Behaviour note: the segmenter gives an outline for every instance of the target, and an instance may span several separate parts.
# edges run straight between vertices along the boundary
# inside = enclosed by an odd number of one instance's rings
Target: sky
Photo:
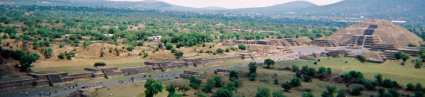
[[[172,4],[182,6],[198,8],[209,7],[218,7],[231,9],[242,8],[261,7],[276,5],[277,4],[281,4],[293,1],[301,1],[299,0],[160,0],[158,1],[163,1]],[[303,1],[308,1],[313,3],[317,5],[325,5],[335,3],[340,1],[342,0],[305,0]],[[144,1],[142,0],[110,0],[113,1]]]

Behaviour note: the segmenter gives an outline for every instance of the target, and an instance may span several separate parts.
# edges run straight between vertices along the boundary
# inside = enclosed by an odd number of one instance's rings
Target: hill
[[[423,5],[425,2],[424,0],[344,0],[344,1],[329,5],[325,6],[321,6],[313,8],[305,9],[299,11],[303,11],[305,14],[320,15],[334,15],[343,16],[347,15],[354,16],[367,16],[376,17],[391,16],[389,17],[405,16],[420,15],[417,17],[423,17],[425,13],[423,10],[425,10],[425,8]]]
[[[255,14],[268,15],[285,14],[293,14],[298,13],[297,10],[306,9],[311,8],[318,7],[318,6],[312,3],[305,1],[295,1],[293,2],[292,2],[281,4],[265,7],[254,8],[250,8],[238,9],[228,11],[227,13],[231,13],[248,14]]]
[[[398,48],[403,47],[405,47],[409,45],[419,45],[423,43],[422,39],[415,35],[414,33],[410,32],[404,28],[401,27],[388,21],[380,20],[367,20],[356,24],[354,24],[346,28],[339,30],[335,33],[328,37],[326,38],[332,40],[333,40],[343,45],[349,45],[356,36],[363,36],[361,37],[372,36],[373,38],[374,44],[389,44],[393,45]],[[364,44],[366,43],[361,43]]]

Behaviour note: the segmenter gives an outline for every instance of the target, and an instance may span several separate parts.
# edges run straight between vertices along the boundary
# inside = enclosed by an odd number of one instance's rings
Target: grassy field
[[[423,78],[419,75],[413,76],[417,73],[424,73],[423,69],[414,69],[411,62],[404,66],[399,65],[397,61],[389,61],[385,63],[381,64],[373,63],[359,63],[356,59],[350,58],[321,58],[321,62],[317,65],[313,65],[313,61],[303,60],[280,62],[273,67],[283,67],[290,66],[293,64],[302,65],[306,65],[314,67],[319,67],[321,66],[333,68],[336,74],[337,73],[345,72],[351,70],[355,70],[363,72],[367,77],[371,78],[374,74],[380,73],[384,75],[384,77],[390,77],[395,80],[402,82],[403,84],[407,82],[419,82],[423,83]],[[211,73],[211,71],[208,71],[207,67],[215,67],[217,66],[225,68],[229,68],[241,71],[241,77],[242,85],[234,94],[240,97],[251,97],[256,94],[258,87],[267,87],[274,91],[280,91],[284,90],[280,86],[280,84],[293,78],[295,74],[290,71],[271,69],[264,69],[263,67],[259,66],[257,70],[257,81],[248,81],[246,74],[248,72],[247,61],[237,60],[232,60],[228,61],[222,61],[211,63],[205,67],[191,68],[185,68],[198,71],[206,71]],[[143,82],[135,84],[114,87],[107,89],[101,89],[95,90],[90,92],[91,96],[96,97],[144,97],[143,90],[144,92]],[[318,80],[314,78],[312,82],[302,82],[302,86],[294,88],[289,92],[284,92],[284,95],[288,97],[300,97],[304,91],[311,91],[315,96],[319,97],[324,90],[328,86],[335,86],[339,89],[346,90],[349,88],[342,84]],[[357,97],[367,97],[376,94],[376,91],[363,91],[361,96]],[[191,90],[187,92],[186,91],[187,97],[195,97],[194,92],[196,90]],[[165,90],[155,97],[166,97],[167,93]],[[275,77],[280,81],[277,85],[273,83],[274,75],[278,75]],[[211,77],[215,74],[209,74],[203,77],[206,79]],[[170,82],[168,81],[163,81],[164,85]],[[400,72],[402,71],[407,71],[402,73],[392,73],[395,72]],[[173,70],[181,70],[179,69],[170,69]],[[346,60],[349,63],[345,63]],[[225,77],[226,81],[228,79]]]
[[[132,56],[128,57],[113,58],[95,59],[81,59],[67,60],[63,60],[41,61],[34,64],[33,70],[36,72],[61,72],[76,73],[83,72],[85,67],[93,67],[93,64],[96,62],[103,62],[107,63],[108,66],[119,67],[139,66],[143,66],[144,64],[144,59],[140,58],[142,57],[135,56]]]
[[[425,69],[418,69],[414,68],[413,63],[410,61],[405,64],[407,65],[400,65],[400,62],[398,61],[391,60],[384,63],[362,63],[359,61],[353,58],[334,58],[322,57],[324,58],[320,58],[320,63],[319,61],[317,65],[313,65],[314,61],[308,60],[301,60],[286,62],[282,62],[278,63],[278,66],[289,66],[293,64],[302,66],[321,67],[321,66],[325,67],[329,67],[333,69],[336,73],[340,73],[349,71],[354,70],[359,71],[365,74],[366,77],[371,78],[375,75],[377,74],[381,74],[386,78],[390,78],[398,81],[404,84],[409,83],[418,83],[425,84],[425,76],[422,75],[425,74]]]

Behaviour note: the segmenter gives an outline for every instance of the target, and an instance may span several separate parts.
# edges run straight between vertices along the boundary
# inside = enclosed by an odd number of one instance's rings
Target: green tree
[[[363,91],[363,87],[359,85],[352,85],[352,86],[350,90],[351,95],[356,96],[358,96],[362,94],[361,92]]]
[[[302,97],[314,97],[314,95],[310,92],[303,92]]]
[[[249,71],[248,75],[250,80],[253,81],[256,79],[256,75],[257,67],[255,62],[250,62],[249,65]]]
[[[208,97],[208,94],[207,94],[203,92],[197,92],[196,95],[198,97]]]
[[[269,88],[265,87],[259,87],[258,89],[257,87],[257,92],[255,97],[271,97],[271,90]]]
[[[211,93],[213,88],[214,88],[215,84],[215,80],[213,79],[208,79],[206,84],[203,86],[202,91],[209,93]]]
[[[217,87],[222,87],[223,83],[222,78],[218,76],[214,76],[212,79],[214,80],[214,86]]]
[[[223,54],[224,52],[224,50],[220,48],[218,48],[217,50],[216,48],[216,53],[219,54]]]
[[[170,43],[165,43],[165,48],[168,50],[170,50],[174,48],[172,44]]]
[[[272,93],[272,97],[287,97],[283,95],[283,92],[279,91],[275,91]]]
[[[409,55],[403,52],[398,52],[400,53],[396,53],[395,56],[396,59],[400,59],[404,61],[403,62],[402,64],[404,64],[404,62],[408,60],[410,57]]]
[[[335,97],[336,87],[334,86],[327,86],[325,91],[322,92],[321,97]]]
[[[271,66],[275,64],[275,61],[271,59],[266,59],[265,58],[264,63],[266,66],[266,68],[271,68]]]
[[[210,97],[233,97],[233,92],[225,88],[220,88]]]
[[[195,89],[198,89],[201,85],[202,81],[201,80],[197,78],[192,76],[192,77],[189,78],[190,84],[189,86]]]
[[[42,49],[42,53],[46,59],[51,58],[53,54],[53,49],[49,47],[48,48],[44,48]]]
[[[235,80],[239,80],[239,72],[234,70],[231,70],[229,74],[229,80],[234,81]]]
[[[36,53],[24,52],[19,58],[20,65],[18,67],[23,71],[31,71],[32,65],[32,63],[39,59],[39,55]]]
[[[242,44],[239,44],[238,47],[240,50],[246,50],[247,49],[246,45]]]
[[[183,57],[184,53],[180,51],[175,52],[174,54],[176,58],[177,59],[181,59]]]
[[[163,86],[161,82],[157,80],[148,79],[144,85],[145,89],[146,87],[145,92],[145,97],[154,97],[154,95],[155,95],[162,91],[163,90]]]
[[[417,59],[416,61],[415,59],[415,66],[413,66],[417,69],[421,68],[423,64],[423,62],[422,61],[424,60],[421,60]]]
[[[168,96],[166,97],[174,97],[175,94],[176,96],[176,89],[175,85],[171,84],[169,84],[166,89],[168,92]]]
[[[341,90],[340,89],[337,93],[336,97],[346,97],[345,91]]]

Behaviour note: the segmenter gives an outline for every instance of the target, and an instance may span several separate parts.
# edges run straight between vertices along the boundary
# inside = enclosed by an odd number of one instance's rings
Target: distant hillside
[[[415,16],[423,18],[425,14],[425,0],[344,0],[344,1],[329,5],[311,8],[300,10],[306,14],[319,15],[324,15],[353,16],[374,16],[376,17],[391,16],[395,17],[400,16]]]
[[[248,14],[255,14],[268,15],[285,14],[292,14],[297,13],[297,9],[298,10],[304,9],[317,7],[318,6],[314,4],[309,2],[303,1],[294,1],[296,2],[292,2],[281,4],[276,5],[272,6],[265,7],[253,8],[237,9],[228,11],[227,13],[231,13]]]
[[[161,1],[151,0],[142,1],[134,2],[117,1],[99,0],[11,0],[7,1],[4,2],[8,2],[5,4],[25,5],[31,5],[52,6],[68,6],[85,7],[106,8],[120,8],[127,9],[146,10],[159,10],[180,11],[191,11],[195,9],[187,7],[186,7],[169,4]]]

